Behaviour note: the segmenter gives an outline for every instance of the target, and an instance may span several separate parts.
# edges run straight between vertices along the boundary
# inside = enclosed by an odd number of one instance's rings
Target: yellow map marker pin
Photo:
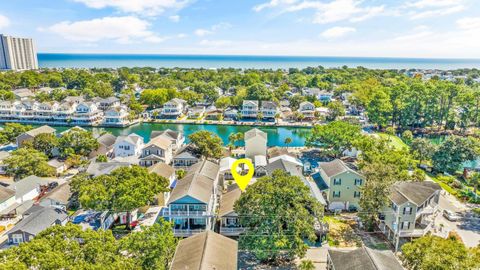
[[[254,167],[251,161],[247,159],[239,159],[234,162],[231,167],[231,172],[234,179],[241,190],[244,191],[248,185],[252,178],[254,174]],[[248,172],[246,175],[242,175],[238,173],[237,169],[239,165],[244,164],[245,164],[248,168]]]

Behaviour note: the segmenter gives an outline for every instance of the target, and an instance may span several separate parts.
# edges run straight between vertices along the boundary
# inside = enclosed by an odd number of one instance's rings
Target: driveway
[[[443,237],[446,237],[450,231],[456,231],[461,237],[463,241],[467,247],[474,247],[480,244],[480,218],[472,216],[471,208],[460,202],[454,197],[449,194],[444,194],[445,191],[443,191],[439,202],[440,214],[438,214],[435,220],[436,234]],[[454,212],[458,212],[462,213],[464,217],[462,220],[454,222],[450,221],[443,217],[442,213],[444,209],[446,209]],[[439,225],[443,223],[443,227]]]

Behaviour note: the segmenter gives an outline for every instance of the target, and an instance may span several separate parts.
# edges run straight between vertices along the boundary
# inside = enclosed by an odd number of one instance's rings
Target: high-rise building
[[[0,34],[0,70],[25,70],[38,69],[38,62],[37,58],[36,49],[33,40],[29,38],[22,38],[7,36]]]

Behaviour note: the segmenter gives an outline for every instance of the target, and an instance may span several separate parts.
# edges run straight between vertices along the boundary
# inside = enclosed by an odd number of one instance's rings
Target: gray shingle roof
[[[335,159],[335,160],[328,162],[321,162],[320,161],[319,166],[326,176],[330,177],[349,171],[349,169],[345,164],[344,162],[339,159]]]
[[[219,212],[219,218],[232,213],[233,211],[234,213],[234,205],[236,201],[240,198],[241,194],[241,190],[238,187],[222,195],[220,203]]]
[[[237,263],[238,245],[236,241],[211,231],[207,231],[182,240],[178,244],[170,270],[183,270],[187,269],[192,270],[210,270],[215,269],[220,270],[237,270]]]
[[[52,178],[41,178],[33,175],[22,179],[21,180],[14,183],[10,186],[8,187],[15,191],[17,199],[22,197],[26,194],[35,189],[38,188],[43,185],[47,185],[52,182],[54,182],[58,179]]]
[[[35,211],[24,218],[9,231],[13,233],[19,231],[26,232],[32,235],[36,235],[40,232],[46,229],[58,220],[60,222],[64,220],[68,217],[67,213],[62,210],[54,208],[46,207],[42,207],[38,206],[36,211]]]
[[[12,190],[2,186],[0,186],[0,203],[4,202],[5,201],[14,196],[15,196],[15,191]]]
[[[255,128],[248,131],[244,134],[244,139],[245,141],[255,137],[259,136],[267,140],[267,133],[264,132],[256,128]]]
[[[104,134],[98,138],[97,139],[98,142],[103,145],[107,147],[110,147],[114,145],[116,140],[116,137],[113,135],[109,133],[105,133],[107,134]]]
[[[50,133],[55,133],[56,130],[49,126],[46,125],[39,127],[26,132],[26,134],[30,135],[30,136],[34,137],[40,134],[47,133],[52,134]]]
[[[420,206],[436,192],[442,188],[436,183],[429,181],[425,181],[423,182],[397,182],[392,188],[392,192],[390,196],[391,200],[396,203],[395,204],[399,205],[409,201],[413,203],[418,206]]]
[[[88,167],[86,171],[88,174],[94,176],[94,177],[111,173],[113,171],[118,168],[123,167],[130,167],[131,165],[130,163],[126,162],[118,162],[115,161],[111,162],[91,162]]]
[[[391,251],[387,250],[386,251],[374,250],[366,247],[362,247],[354,250],[337,250],[329,249],[328,254],[334,266],[334,270],[402,270],[403,268],[394,255]]]

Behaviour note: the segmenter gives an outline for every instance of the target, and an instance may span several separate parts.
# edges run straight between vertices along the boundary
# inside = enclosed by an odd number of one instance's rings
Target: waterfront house
[[[90,125],[95,124],[99,122],[103,119],[103,115],[104,115],[102,111],[98,109],[97,105],[93,102],[82,102],[77,105],[77,106],[72,118],[71,117],[71,121],[73,124],[84,125]]]
[[[404,269],[391,250],[376,250],[363,246],[355,249],[328,249],[327,258],[327,269],[330,270],[402,270]]]
[[[72,104],[76,104],[77,105],[85,101],[85,98],[82,96],[68,96],[62,100],[64,101],[64,102]]]
[[[46,229],[52,226],[57,225],[65,225],[68,220],[68,216],[66,212],[60,209],[56,208],[38,206],[34,206],[24,213],[23,219],[12,228],[8,233],[8,240],[9,244],[18,244],[31,241],[37,234]]]
[[[187,175],[180,181],[177,182],[171,193],[167,203],[167,207],[162,210],[162,216],[168,221],[172,221],[174,225],[174,235],[178,237],[186,237],[208,230],[212,230],[214,225],[217,196],[217,190],[219,171],[219,166],[211,161],[205,160],[194,165],[187,171]]]
[[[113,107],[109,109],[105,112],[103,123],[104,125],[115,126],[124,126],[129,124],[129,117],[130,115],[126,106],[116,106],[118,107]]]
[[[173,158],[173,166],[176,168],[188,167],[193,165],[197,163],[201,160],[201,156],[197,150],[193,145],[187,145],[177,150]]]
[[[238,110],[231,108],[227,108],[224,112],[224,120],[236,120],[238,117]]]
[[[177,245],[170,270],[183,270],[187,269],[192,270],[237,270],[238,243],[234,240],[216,233],[209,231],[207,231],[182,240]]]
[[[361,194],[360,188],[364,183],[364,176],[351,168],[340,159],[336,159],[329,162],[319,162],[319,170],[313,177],[320,181],[321,188],[326,194],[326,198],[328,202],[328,208],[331,210],[359,210],[359,202]]]
[[[186,108],[187,104],[185,100],[174,98],[168,102],[164,104],[164,105],[161,112],[162,116],[168,118],[177,118],[181,116],[184,112]]]
[[[192,107],[188,109],[187,114],[188,118],[193,119],[197,119],[202,118],[205,112],[205,107],[203,106],[195,106],[197,107]]]
[[[391,189],[390,200],[390,205],[383,210],[380,214],[380,222],[379,226],[381,230],[386,236],[388,240],[392,242],[395,246],[401,245],[412,238],[422,237],[432,230],[434,222],[434,214],[437,212],[441,188],[437,183],[428,181],[422,182],[399,182],[393,185]]]
[[[274,120],[278,112],[279,112],[278,107],[276,103],[271,101],[262,101],[261,106],[261,110],[263,117],[263,119],[268,120]]]
[[[167,130],[159,131],[152,131],[150,138],[151,139],[153,139],[159,136],[162,136],[167,139],[171,141],[173,151],[174,150],[180,149],[184,145],[185,139],[183,132],[179,131],[174,131],[170,129],[165,129]]]
[[[70,184],[67,182],[60,185],[51,191],[41,198],[39,205],[46,207],[49,207],[58,208],[66,211],[68,207],[69,207],[71,202],[70,200],[72,193],[71,194]]]
[[[163,136],[158,136],[149,141],[142,150],[142,153],[140,159],[140,165],[147,167],[151,166],[159,162],[164,162],[162,163],[170,164],[172,160],[173,156],[172,144],[171,141]]]
[[[218,110],[215,106],[211,106],[206,110],[205,115],[205,120],[212,120],[214,121],[221,120],[221,118],[223,115],[223,111],[219,109]]]
[[[259,111],[260,113],[259,106],[259,102],[256,100],[244,100],[243,103],[241,113],[242,118],[255,118],[255,120],[258,116]]]
[[[104,110],[105,111],[111,108],[118,107],[121,105],[120,100],[116,97],[107,97],[109,98],[100,99],[97,101],[98,107],[100,110]]]
[[[24,143],[29,142],[33,142],[34,138],[39,135],[42,134],[55,134],[56,130],[55,129],[48,126],[43,126],[36,128],[26,132],[20,135],[16,138],[16,143],[18,147],[22,147]]]
[[[299,106],[298,112],[304,116],[304,119],[309,120],[314,118],[315,116],[315,107],[313,103],[306,101],[302,102],[301,102]]]
[[[245,148],[245,157],[254,160],[255,156],[260,155],[266,156],[267,154],[267,134],[264,132],[256,128],[255,128],[248,131],[244,134]]]
[[[226,236],[239,236],[245,229],[241,226],[237,215],[234,210],[234,206],[235,202],[239,199],[242,193],[240,189],[237,187],[222,195],[220,202],[218,216],[220,219],[220,226],[219,233]]]

